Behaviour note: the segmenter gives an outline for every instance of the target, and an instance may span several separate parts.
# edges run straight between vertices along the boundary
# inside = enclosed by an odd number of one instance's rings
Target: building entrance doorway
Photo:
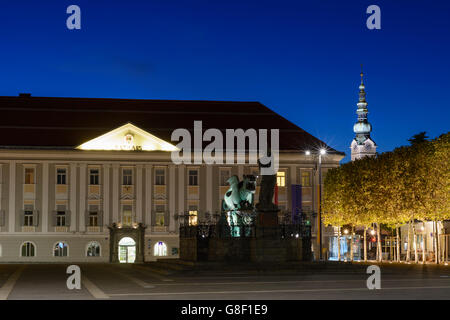
[[[134,263],[136,258],[136,243],[132,238],[128,237],[123,237],[119,242],[119,251],[118,249],[119,261],[121,263]]]

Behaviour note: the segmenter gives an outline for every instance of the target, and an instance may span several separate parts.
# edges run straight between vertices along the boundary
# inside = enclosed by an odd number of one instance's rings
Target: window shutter
[[[37,210],[33,210],[33,224],[34,226],[38,226],[39,224],[39,211]]]
[[[103,211],[99,211],[98,214],[98,226],[102,227],[103,225]]]
[[[68,226],[66,227],[70,226],[71,220],[71,212],[70,210],[66,210],[65,213],[65,226]]]
[[[4,210],[0,210],[0,226],[4,226],[5,224],[5,212]]]
[[[57,211],[55,210],[52,211],[52,216],[53,226],[57,226]]]
[[[21,226],[25,226],[25,210],[22,210],[21,213]]]
[[[85,226],[89,226],[89,214],[90,214],[88,210],[86,210],[85,213]]]

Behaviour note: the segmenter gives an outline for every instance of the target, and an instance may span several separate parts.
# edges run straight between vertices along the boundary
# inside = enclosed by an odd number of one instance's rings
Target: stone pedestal
[[[189,231],[195,232],[180,232],[180,257],[182,260],[199,261],[233,261],[262,263],[267,262],[310,261],[311,244],[309,227],[299,225],[279,226],[277,211],[273,211],[262,211],[258,213],[251,236],[245,237],[236,237],[224,236],[221,232],[216,232],[214,236],[199,236],[195,229]]]

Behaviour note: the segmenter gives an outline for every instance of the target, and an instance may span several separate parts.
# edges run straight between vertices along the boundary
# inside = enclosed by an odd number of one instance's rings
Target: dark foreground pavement
[[[67,275],[66,270],[68,264],[52,264],[0,265],[0,299],[16,300],[21,299],[62,299],[66,300],[87,299],[185,299],[189,300],[202,299],[264,300],[329,299],[450,299],[450,267],[446,266],[423,269],[406,265],[381,265],[381,290],[369,290],[365,284],[369,276],[365,271],[366,266],[360,265],[354,268],[336,266],[283,271],[259,272],[254,270],[240,271],[211,270],[203,272],[178,272],[171,274],[164,274],[144,265],[85,264],[80,266],[82,271],[82,289],[69,290],[66,286]]]

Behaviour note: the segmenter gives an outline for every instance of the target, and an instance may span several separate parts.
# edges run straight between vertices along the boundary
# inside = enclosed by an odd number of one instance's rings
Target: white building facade
[[[162,257],[177,258],[179,247],[178,231],[180,222],[179,215],[187,212],[191,215],[190,222],[194,224],[203,219],[206,213],[220,213],[222,197],[229,187],[225,181],[232,175],[236,175],[241,179],[244,174],[258,174],[258,167],[254,165],[205,165],[172,164],[171,153],[175,147],[170,140],[161,139],[151,132],[151,127],[144,129],[134,124],[126,123],[72,147],[58,146],[56,141],[49,146],[39,146],[49,128],[39,129],[42,135],[23,141],[38,141],[32,145],[2,145],[0,152],[0,262],[138,262],[151,261]],[[285,150],[280,153],[280,168],[278,174],[278,204],[282,210],[289,211],[291,198],[290,192],[292,184],[302,184],[302,206],[304,211],[313,212],[317,209],[316,193],[318,182],[315,161],[298,150]],[[337,167],[344,154],[332,150],[322,162],[323,174],[328,168]],[[129,121],[115,109],[124,122]],[[23,135],[31,128],[23,127]],[[157,117],[157,111],[148,115]],[[93,110],[91,106],[86,111]],[[36,110],[42,107],[32,107]]]

